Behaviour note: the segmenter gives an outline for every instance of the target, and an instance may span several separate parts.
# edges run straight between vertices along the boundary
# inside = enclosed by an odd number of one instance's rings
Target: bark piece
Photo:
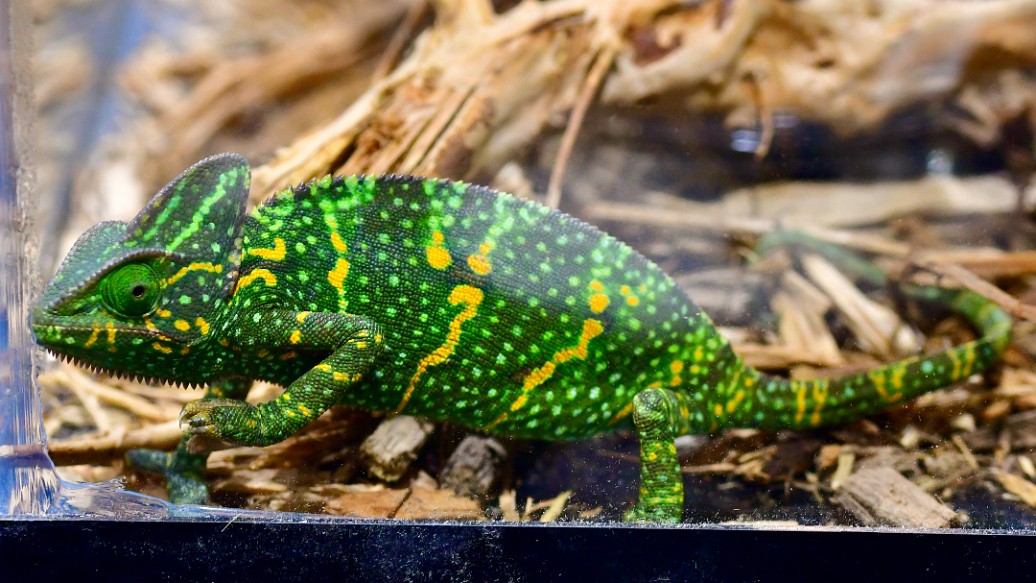
[[[860,470],[851,475],[842,486],[842,494],[835,499],[866,526],[892,526],[912,528],[946,528],[958,517],[954,511],[892,469],[886,467]]]
[[[395,513],[393,517],[399,519],[466,520],[483,520],[485,517],[479,505],[476,501],[458,495],[446,489],[440,489],[420,487],[411,487],[410,494],[403,502]]]
[[[377,428],[363,443],[359,449],[362,462],[369,473],[386,482],[393,482],[401,478],[417,458],[417,454],[435,427],[432,423],[409,416],[400,415],[386,419]]]
[[[482,500],[492,496],[499,482],[501,465],[507,455],[501,443],[494,438],[472,435],[464,438],[448,459],[442,472],[441,483],[444,488],[451,489],[459,495]]]

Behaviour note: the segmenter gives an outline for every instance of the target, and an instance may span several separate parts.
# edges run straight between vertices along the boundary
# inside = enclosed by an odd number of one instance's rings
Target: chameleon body
[[[535,203],[465,183],[397,176],[329,177],[277,193],[250,213],[244,209],[250,182],[247,161],[228,153],[202,160],[169,183],[132,222],[102,222],[82,236],[44,291],[32,318],[37,341],[57,354],[110,373],[178,383],[211,385],[208,397],[184,407],[185,440],[173,455],[137,451],[130,458],[139,465],[166,471],[173,500],[203,502],[204,445],[209,441],[266,446],[291,436],[334,404],[449,421],[491,433],[552,440],[578,438],[633,426],[640,441],[642,467],[639,500],[626,518],[643,521],[678,521],[682,512],[683,486],[673,438],[732,427],[809,428],[862,417],[983,370],[997,359],[1009,341],[1011,322],[1006,314],[973,292],[919,288],[967,316],[980,330],[981,338],[934,356],[915,358],[843,378],[799,382],[763,375],[740,360],[703,312],[656,265],[616,239],[580,221]],[[277,399],[255,406],[242,402],[250,380],[269,380],[287,388]]]

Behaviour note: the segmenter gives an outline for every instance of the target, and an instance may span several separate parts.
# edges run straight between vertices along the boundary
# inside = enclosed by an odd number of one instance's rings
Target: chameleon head
[[[60,356],[105,371],[137,377],[204,382],[213,376],[212,351],[200,350],[214,327],[219,326],[222,309],[236,277],[249,174],[247,163],[238,155],[224,154],[200,161],[171,182],[129,223],[112,221],[98,224],[81,236],[41,295],[33,310],[31,326],[38,343]]]

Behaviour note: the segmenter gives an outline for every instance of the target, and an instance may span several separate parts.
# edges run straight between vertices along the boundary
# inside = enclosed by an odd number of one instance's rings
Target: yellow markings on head
[[[639,298],[636,296],[631,295],[626,297],[626,303],[630,306],[635,306],[639,305]]]
[[[190,351],[190,346],[188,345],[184,345],[179,352],[179,354],[184,355],[188,354]]]
[[[303,324],[305,320],[312,312],[308,311],[301,311],[296,314],[296,319],[298,323]]]
[[[278,398],[279,401],[289,402],[293,399],[292,398],[291,394],[287,392],[283,392]]]
[[[260,279],[269,287],[275,287],[277,284],[277,280],[275,275],[267,269],[256,269],[239,279],[235,288],[234,293],[236,293],[241,288],[250,284],[256,280]]]
[[[437,230],[432,232],[432,244],[426,247],[426,258],[429,265],[435,269],[444,270],[449,267],[452,262],[452,258],[448,250],[443,246],[444,240],[444,234]]]
[[[330,236],[333,248],[339,253],[343,253],[347,252],[347,246],[345,242],[342,238],[337,231],[333,231]]]
[[[155,342],[152,344],[152,348],[157,351],[167,354],[171,354],[173,351],[173,349],[158,342]]]
[[[822,421],[821,412],[826,404],[829,394],[829,379],[817,379],[813,381],[812,396],[814,400],[814,409],[810,421],[811,425],[815,427],[819,425]]]
[[[150,318],[144,317],[143,320],[144,323],[146,328],[150,331],[154,332],[158,332],[158,328],[154,325]]]
[[[704,356],[703,346],[699,344],[695,349],[693,357],[696,362],[701,362]]]
[[[467,261],[470,268],[476,275],[488,275],[492,270],[492,266],[488,259],[488,254],[495,246],[495,244],[487,241],[480,245],[478,254],[469,255]]]
[[[604,290],[603,283],[598,280],[592,280],[589,285],[591,290],[596,292],[600,292]]]
[[[204,271],[217,274],[222,272],[222,265],[219,264],[196,262],[188,265],[188,266],[181,268],[178,272],[166,279],[166,285],[171,285],[186,275],[191,271]]]
[[[351,264],[345,258],[338,258],[335,268],[329,272],[327,277],[330,284],[341,292]]]
[[[200,316],[195,319],[195,326],[198,328],[202,335],[207,335],[209,331],[210,327],[209,323],[203,318]]]
[[[452,291],[447,301],[452,305],[464,304],[465,308],[451,321],[445,342],[419,361],[416,369],[400,402],[395,409],[395,413],[401,412],[410,399],[421,376],[430,368],[438,365],[447,360],[452,354],[460,339],[463,323],[475,316],[484,296],[481,290],[469,285],[462,284],[455,287]]]
[[[168,318],[172,316],[172,312],[170,310],[166,309],[160,309],[156,311],[156,315],[159,317],[164,318]]]
[[[299,404],[297,408],[299,413],[308,418],[313,416],[313,411],[307,407],[303,404]]]
[[[322,363],[317,365],[313,369],[318,370],[325,372],[330,372],[333,370],[331,366],[327,364]]]
[[[189,322],[182,319],[177,319],[174,323],[174,327],[180,331],[185,332],[189,331],[191,327]]]
[[[489,429],[506,419],[509,413],[513,413],[526,404],[529,393],[551,377],[555,371],[557,366],[575,358],[585,360],[588,356],[588,346],[590,341],[601,334],[604,330],[602,323],[598,320],[592,318],[584,320],[582,332],[576,346],[562,349],[556,352],[550,361],[531,371],[523,380],[522,392],[511,404],[508,411],[502,413],[483,429]]]
[[[88,339],[84,344],[84,348],[88,348],[92,346],[97,340],[100,332],[100,328],[94,325],[91,335]]]
[[[290,334],[289,341],[292,344],[298,344],[301,340],[301,331],[297,329]]]
[[[285,409],[284,412],[285,415],[290,418],[294,418],[297,416],[296,412],[290,409]]]
[[[714,405],[714,413],[715,417],[719,418],[723,415],[724,409],[722,405],[718,403]]]
[[[250,249],[248,253],[267,260],[276,261],[280,261],[284,259],[286,255],[286,248],[284,240],[278,237],[274,239],[274,248],[260,248]]]

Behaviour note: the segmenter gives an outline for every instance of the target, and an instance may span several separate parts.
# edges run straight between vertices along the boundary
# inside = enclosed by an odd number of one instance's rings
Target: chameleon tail
[[[924,301],[942,304],[964,317],[980,332],[980,338],[936,354],[913,357],[878,368],[839,378],[796,381],[765,375],[747,367],[743,377],[758,385],[755,411],[747,411],[732,423],[767,428],[806,428],[838,423],[863,417],[931,391],[965,379],[988,368],[999,359],[1010,341],[1012,324],[1010,316],[986,298],[969,290],[957,290],[926,286],[906,285],[901,288],[908,295]],[[848,250],[801,235],[780,235],[782,240],[822,254],[848,272],[875,285],[887,285],[886,277],[880,269]],[[763,248],[773,244],[773,239],[761,242]]]

